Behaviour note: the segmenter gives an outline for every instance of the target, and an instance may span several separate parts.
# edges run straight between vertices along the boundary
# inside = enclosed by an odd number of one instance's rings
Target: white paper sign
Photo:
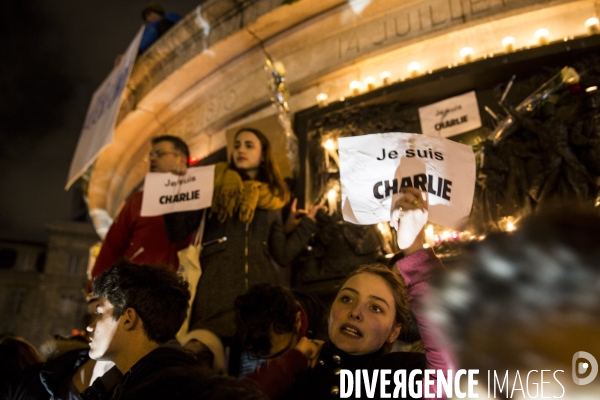
[[[425,135],[437,137],[448,137],[467,132],[481,127],[481,119],[475,91],[456,96],[424,107],[419,108],[419,114],[422,133]]]
[[[211,206],[214,187],[214,165],[200,167],[188,168],[187,172],[184,176],[180,176],[170,173],[148,173],[145,179],[141,213],[141,216],[156,216],[176,212],[196,210],[206,208]]]
[[[112,142],[114,129],[121,102],[122,95],[127,83],[137,55],[144,27],[142,27],[129,46],[120,63],[111,72],[98,89],[94,92],[71,164],[67,181],[66,190],[70,187],[87,169],[95,160],[103,148]]]
[[[342,138],[338,139],[342,196],[342,209],[344,220],[358,224],[366,225],[389,221],[391,209],[401,195],[401,188],[409,186],[418,188],[427,193],[429,205],[429,221],[453,229],[462,230],[466,225],[472,204],[475,186],[475,157],[471,147],[445,139],[410,133],[384,133]]]

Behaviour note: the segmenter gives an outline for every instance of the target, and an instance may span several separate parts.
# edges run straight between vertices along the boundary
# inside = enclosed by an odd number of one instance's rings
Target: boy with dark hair
[[[90,358],[97,360],[114,361],[115,367],[105,375],[110,379],[99,378],[80,396],[84,399],[162,399],[175,398],[179,399],[214,398],[260,398],[253,388],[243,386],[233,379],[216,376],[198,366],[195,359],[185,352],[174,338],[186,316],[190,294],[187,284],[183,278],[164,265],[139,265],[123,260],[99,276],[93,283],[93,291],[100,297],[96,309],[96,318],[87,329],[90,333]],[[121,380],[114,379],[114,369],[124,374]]]

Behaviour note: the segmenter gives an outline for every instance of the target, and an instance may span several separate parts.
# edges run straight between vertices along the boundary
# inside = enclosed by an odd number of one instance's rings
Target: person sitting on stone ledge
[[[142,18],[146,24],[141,40],[139,48],[139,54],[143,53],[160,37],[168,30],[182,19],[178,13],[166,13],[163,7],[159,4],[155,2],[149,2],[144,8],[141,14]]]

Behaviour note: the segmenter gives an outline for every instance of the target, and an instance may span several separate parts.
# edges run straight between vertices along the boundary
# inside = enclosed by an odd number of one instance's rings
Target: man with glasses
[[[171,243],[166,235],[162,216],[148,217],[141,217],[141,211],[143,192],[139,190],[130,197],[111,226],[103,243],[92,272],[92,279],[111,267],[117,261],[124,258],[138,264],[146,263],[151,264],[167,264],[176,271],[178,267],[178,261],[177,252],[188,246],[191,239],[191,235],[179,242]],[[186,171],[188,165],[189,151],[187,144],[180,138],[168,135],[152,138],[152,148],[148,158],[151,172],[169,172],[180,174]]]

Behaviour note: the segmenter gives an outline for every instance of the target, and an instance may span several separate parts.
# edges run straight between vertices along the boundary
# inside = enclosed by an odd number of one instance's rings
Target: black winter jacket
[[[44,363],[35,365],[25,370],[21,376],[20,380],[13,385],[6,396],[2,400],[70,400],[79,398],[75,390],[72,390],[72,377],[80,366],[89,360],[89,348],[68,351],[56,358]]]
[[[253,400],[266,398],[253,387],[242,384],[232,378],[217,375],[212,372],[197,365],[195,359],[184,351],[174,339],[150,352],[136,363],[123,377],[119,383],[104,382],[106,376],[111,374],[112,368],[102,377],[97,379],[92,386],[84,391],[81,396],[83,400],[157,400],[176,399],[181,400],[194,399],[244,399]]]
[[[248,224],[241,222],[235,215],[221,224],[215,215],[207,219],[202,240],[203,244],[200,263],[202,272],[192,310],[190,325],[190,329],[207,329],[222,337],[232,337],[235,332],[235,322],[234,302],[236,297],[244,293],[250,286],[261,283],[280,284],[273,261],[283,267],[288,266],[308,242],[317,229],[316,223],[309,218],[304,218],[293,232],[285,236],[281,214],[281,210],[270,210],[256,209],[253,221]],[[185,237],[198,228],[203,211],[191,211],[164,215],[167,237],[175,243],[181,237]]]

